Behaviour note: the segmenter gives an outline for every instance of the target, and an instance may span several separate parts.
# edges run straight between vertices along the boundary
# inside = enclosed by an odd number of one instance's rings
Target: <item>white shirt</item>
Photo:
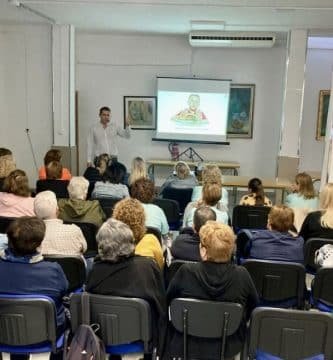
[[[125,129],[121,129],[114,123],[110,121],[104,129],[102,122],[98,122],[91,127],[88,135],[87,142],[87,161],[92,163],[95,157],[105,153],[114,156],[118,156],[118,150],[116,140],[117,135],[122,137],[129,138],[130,134],[129,127]]]

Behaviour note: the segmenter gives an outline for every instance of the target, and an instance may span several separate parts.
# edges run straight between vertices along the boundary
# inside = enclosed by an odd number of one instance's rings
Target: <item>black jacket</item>
[[[322,227],[320,223],[320,219],[322,215],[322,211],[316,211],[308,214],[303,223],[300,231],[299,235],[303,237],[305,243],[307,239],[315,237],[333,239],[333,229],[331,228],[326,228]]]
[[[201,261],[199,249],[200,239],[198,234],[194,232],[193,228],[187,227],[182,229],[177,237],[172,243],[171,249],[171,253],[174,259],[180,260],[195,261]]]
[[[153,333],[153,342],[158,348],[159,354],[163,351],[166,328],[166,300],[164,286],[161,272],[156,263],[150,258],[139,256],[133,256],[116,263],[105,261],[99,261],[95,262],[91,271],[88,276],[86,290],[91,293],[106,295],[141,298],[145,300],[150,304],[152,313]]]
[[[245,339],[246,329],[246,323],[252,311],[258,303],[258,297],[257,292],[250,276],[246,269],[240,266],[228,263],[198,262],[199,263],[184,264],[178,271],[172,280],[168,288],[167,295],[168,304],[175,298],[182,297],[216,301],[237,302],[244,306],[244,318],[237,332],[227,338],[226,350],[225,357],[232,357],[240,351]],[[221,341],[218,339],[210,339],[189,337],[189,357],[199,359],[219,359]],[[181,356],[183,342],[181,334],[172,327],[169,329],[168,342],[168,347],[169,355],[173,357]]]

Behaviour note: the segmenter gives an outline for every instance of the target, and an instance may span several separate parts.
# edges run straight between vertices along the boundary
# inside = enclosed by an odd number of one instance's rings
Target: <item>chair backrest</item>
[[[327,311],[332,311],[333,307],[333,268],[324,267],[319,269],[315,276],[314,280],[312,284],[312,301],[314,306],[322,310],[325,306],[327,309]]]
[[[146,226],[146,232],[147,234],[151,234],[155,235],[157,239],[158,239],[161,244],[162,244],[162,236],[161,231],[157,228],[149,226]]]
[[[64,221],[65,224],[74,224],[78,226],[81,230],[86,240],[87,244],[87,250],[84,255],[84,257],[92,257],[96,255],[97,253],[97,247],[96,236],[98,229],[98,228],[95,224],[91,223],[85,222]]]
[[[327,244],[332,244],[333,246],[333,239],[317,238],[310,238],[305,242],[304,247],[304,262],[306,269],[306,271],[310,273],[315,274],[318,268],[318,265],[314,263],[315,257],[315,252],[324,245]]]
[[[225,349],[226,337],[235,333],[238,329],[241,323],[243,316],[243,308],[239,303],[223,302],[219,302],[186,298],[175,298],[170,305],[170,320],[175,329],[183,334],[184,347],[183,356],[183,360],[187,359],[187,355],[189,351],[187,348],[187,335],[204,338],[212,338],[221,339],[221,359],[224,359],[224,353]]]
[[[180,224],[180,213],[178,201],[170,199],[155,198],[152,203],[160,207],[164,212],[166,216],[169,226],[171,230],[176,230],[179,228]]]
[[[24,346],[48,342],[51,344],[54,351],[56,350],[56,309],[53,300],[45,296],[31,295],[8,295],[0,294],[0,348],[5,345],[12,346]]]
[[[270,207],[264,206],[250,206],[238,205],[233,208],[232,222],[233,228],[236,233],[241,229],[266,229],[267,225],[268,214],[270,210]]]
[[[325,359],[333,359],[333,344],[332,340],[333,332],[333,318],[326,313],[304,311],[287,309],[257,308],[252,312],[250,327],[249,348],[248,355],[251,360],[256,359],[256,352],[259,350],[285,360],[298,360],[312,357],[316,355],[323,354]]]
[[[302,264],[276,261],[252,260],[247,260],[242,264],[248,271],[251,276],[257,290],[262,305],[266,306],[289,307],[293,307],[295,306],[300,309],[304,308],[305,269]]]
[[[8,217],[4,217],[0,216],[0,233],[6,233],[7,229],[11,222],[15,220],[17,218]]]
[[[84,261],[81,256],[73,256],[51,255],[44,255],[44,261],[57,262],[61,266],[64,273],[65,274],[69,284],[68,291],[69,293],[81,288],[86,280],[86,266]]]
[[[152,335],[151,312],[149,303],[142,299],[100,295],[93,294],[89,294],[90,302],[90,322],[98,324],[100,328],[99,336],[103,341],[106,346],[125,344],[141,340],[144,344],[145,353],[150,351]],[[81,294],[75,294],[71,297],[70,306],[72,331],[74,332],[82,322],[81,299]]]
[[[170,199],[175,200],[178,202],[181,215],[183,213],[186,207],[186,206],[191,200],[193,189],[194,188],[180,188],[168,186],[163,190],[162,196],[166,199]]]
[[[68,190],[67,189],[69,182],[68,180],[44,179],[46,180],[37,180],[36,185],[36,194],[43,191],[49,190],[55,193],[56,197],[59,198],[69,198]]]
[[[112,216],[113,211],[115,204],[121,200],[121,198],[94,198],[94,199],[99,201],[100,205],[106,216],[108,218]]]

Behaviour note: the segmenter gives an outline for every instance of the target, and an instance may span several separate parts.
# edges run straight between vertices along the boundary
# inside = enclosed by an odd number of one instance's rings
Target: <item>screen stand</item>
[[[177,156],[177,162],[182,156],[186,156],[187,158],[193,162],[199,161],[203,162],[204,161],[202,157],[191,147],[188,148]]]

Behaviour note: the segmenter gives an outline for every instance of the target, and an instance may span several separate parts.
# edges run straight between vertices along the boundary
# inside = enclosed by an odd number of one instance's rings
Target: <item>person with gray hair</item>
[[[134,254],[135,243],[132,231],[127,224],[115,219],[109,218],[101,227],[97,235],[98,251],[99,255],[95,260],[93,267],[88,276],[86,288],[88,292],[96,294],[118,296],[142,298],[149,303],[152,311],[153,337],[153,345],[158,347],[159,356],[163,347],[163,343],[166,333],[166,329],[167,319],[165,291],[163,283],[162,274],[156,262],[151,258]]]
[[[59,217],[65,221],[70,222],[85,222],[92,223],[99,227],[101,226],[106,217],[98,201],[99,200],[86,200],[89,185],[89,181],[84,178],[85,177],[79,176],[81,177],[72,177],[68,186],[69,199],[59,199],[58,203],[59,209]]]
[[[173,242],[170,250],[172,255],[174,259],[193,261],[201,261],[199,246],[200,243],[199,232],[202,226],[209,220],[216,221],[216,213],[211,207],[207,206],[200,206],[194,211],[193,226],[191,227],[186,227],[181,229],[180,233],[177,237]]]
[[[58,206],[56,196],[52,191],[44,191],[37,194],[34,201],[34,210],[37,217],[45,222],[46,230],[45,235],[41,247],[41,253],[44,255],[82,255],[87,249],[87,244],[83,234],[80,228],[73,224],[63,224],[63,220],[57,218],[58,212]]]

